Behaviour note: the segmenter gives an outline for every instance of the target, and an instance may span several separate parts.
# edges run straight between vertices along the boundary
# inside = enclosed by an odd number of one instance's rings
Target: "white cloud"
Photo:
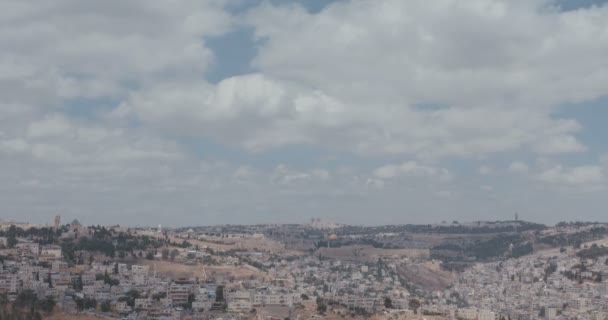
[[[28,144],[25,140],[18,138],[17,139],[1,140],[0,141],[0,151],[11,154],[12,153],[20,153],[25,151],[29,148]]]
[[[561,185],[584,186],[591,186],[603,184],[605,180],[603,169],[599,166],[592,165],[569,168],[565,168],[559,165],[540,173],[539,178],[540,180],[549,183]]]
[[[339,2],[316,15],[296,6],[274,6],[267,3],[248,14],[248,23],[255,28],[257,38],[264,39],[254,63],[257,73],[232,77],[214,85],[202,81],[161,84],[133,94],[117,113],[128,114],[172,133],[207,136],[219,141],[258,151],[280,146],[305,144],[334,148],[365,155],[411,155],[422,159],[442,157],[475,157],[520,150],[543,154],[582,152],[587,148],[574,136],[581,128],[577,121],[555,118],[552,108],[568,102],[594,99],[606,94],[602,81],[608,81],[608,74],[598,70],[608,46],[597,38],[607,25],[608,10],[604,8],[574,12],[560,12],[547,7],[544,1],[517,2],[500,0],[459,2],[444,0],[434,4],[424,1],[387,1],[380,2]],[[577,53],[584,53],[587,59],[572,59]],[[427,104],[443,106],[438,109],[424,109]],[[585,74],[584,80],[573,74]]]
[[[608,48],[608,8],[602,7],[563,13],[547,7],[545,1],[472,0],[468,1],[342,1],[314,15],[296,6],[267,2],[238,17],[225,10],[225,1],[182,1],[179,5],[140,0],[96,3],[61,0],[46,4],[5,0],[0,5],[0,156],[0,199],[6,212],[41,221],[58,210],[99,220],[137,215],[190,223],[223,222],[230,218],[271,222],[284,212],[286,222],[313,212],[331,212],[342,218],[363,221],[370,210],[390,212],[401,218],[404,207],[424,212],[478,209],[479,183],[465,183],[419,184],[420,180],[453,181],[450,161],[455,158],[476,159],[488,164],[479,172],[490,173],[499,165],[492,160],[510,153],[547,157],[536,177],[549,185],[604,185],[607,165],[566,168],[557,165],[561,154],[588,150],[576,136],[583,128],[577,121],[559,118],[555,106],[590,100],[606,95],[605,53]],[[204,79],[216,59],[206,40],[233,30],[245,18],[244,27],[255,27],[258,53],[252,64],[253,72],[210,83]],[[311,148],[313,153],[337,153],[320,161],[303,159],[277,166],[273,155],[264,157],[269,148]],[[223,155],[204,145],[192,153],[183,138],[242,148],[246,156]],[[526,163],[513,162],[507,169],[515,173],[533,172]],[[357,166],[368,162],[387,165],[372,171]],[[459,199],[459,208],[436,198]],[[503,190],[495,180],[491,186]]]
[[[296,83],[305,87],[322,88],[324,94],[349,107],[343,115],[349,118],[341,129],[342,146],[363,153],[413,154],[419,156],[466,156],[525,149],[541,153],[583,152],[586,148],[573,136],[580,128],[576,122],[554,119],[550,107],[567,102],[593,99],[606,94],[605,88],[593,80],[608,80],[608,74],[598,69],[607,48],[597,37],[607,25],[608,10],[604,8],[574,12],[559,12],[546,7],[546,1],[472,1],[462,2],[445,0],[433,3],[422,1],[340,2],[317,14],[311,14],[299,7],[266,5],[254,11],[249,17],[258,37],[264,40],[254,64],[267,76],[285,83]],[[420,110],[416,106],[430,104],[446,106],[443,110],[430,111]],[[584,80],[571,76],[572,72],[585,75]],[[587,59],[572,59],[577,53],[584,54]]]
[[[0,7],[0,17],[3,22],[3,31],[0,35],[0,43],[4,49],[0,62],[0,69],[8,92],[5,97],[11,98],[35,90],[39,92],[28,99],[49,103],[48,98],[98,97],[126,92],[128,82],[142,83],[160,78],[183,77],[198,78],[213,59],[212,52],[205,47],[202,36],[222,34],[232,26],[233,20],[222,8],[219,1],[186,1],[177,6],[172,3],[150,3],[146,1],[129,1],[118,4],[85,3],[71,0],[62,0],[44,5],[14,1],[3,1]]]
[[[478,172],[482,175],[489,175],[495,173],[495,171],[496,171],[494,167],[486,165],[482,165],[484,166],[479,167]]]
[[[308,171],[299,171],[290,169],[287,165],[281,164],[276,167],[270,179],[272,183],[283,184],[291,184],[296,183],[300,181],[321,181],[321,182],[329,180],[331,178],[330,174],[327,170],[319,169],[315,169]]]
[[[27,136],[31,138],[42,138],[49,137],[66,135],[71,130],[70,125],[66,119],[57,115],[52,117],[48,117],[44,119],[30,123],[27,129]]]
[[[548,154],[556,154],[572,152],[582,152],[586,151],[586,147],[583,145],[572,136],[566,136],[562,135],[560,136],[552,137],[545,142],[537,146],[537,150],[541,153]]]
[[[399,165],[392,164],[380,167],[374,170],[373,175],[374,177],[382,179],[392,179],[406,176],[415,177],[427,177],[438,178],[439,180],[446,181],[451,179],[451,174],[446,168],[439,168],[423,165],[420,164],[414,161],[409,161]]]
[[[488,185],[483,185],[479,187],[481,188],[480,189],[484,191],[489,192],[493,191],[495,189],[492,186]]]
[[[526,163],[519,161],[515,161],[511,163],[508,168],[508,171],[512,173],[527,173],[529,169],[529,167]]]

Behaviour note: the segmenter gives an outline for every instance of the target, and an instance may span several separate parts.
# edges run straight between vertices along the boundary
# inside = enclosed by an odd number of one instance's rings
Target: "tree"
[[[192,293],[191,292],[188,296],[188,300],[187,301],[183,306],[184,309],[190,310],[192,309],[192,305],[195,300],[195,295]]]
[[[9,236],[7,239],[7,244],[9,248],[13,248],[17,243],[18,242],[15,236]]]
[[[162,258],[163,260],[167,260],[169,256],[170,252],[169,249],[166,248],[161,251]]]
[[[47,281],[49,285],[49,288],[53,288],[52,279],[50,269],[49,270],[47,278]]]
[[[154,258],[154,253],[151,251],[150,251],[146,253],[146,259],[151,260],[155,259]]]
[[[393,308],[392,299],[388,297],[385,297],[384,302],[384,304],[385,308],[390,309],[392,309]]]
[[[115,262],[113,270],[113,272],[115,275],[119,274],[119,269],[118,262]]]
[[[109,301],[104,301],[103,303],[102,301],[100,308],[102,312],[110,312],[111,310],[111,305]]]
[[[50,296],[43,299],[38,302],[40,309],[47,313],[51,313],[53,310],[56,304],[56,303],[53,297]]]
[[[82,275],[78,275],[77,277],[73,279],[72,285],[74,290],[78,292],[82,291],[83,287],[83,282]]]
[[[77,309],[82,311],[83,310],[96,308],[97,304],[97,302],[95,299],[89,298],[76,298],[75,300],[77,307]]]
[[[109,284],[111,286],[116,286],[120,284],[120,281],[109,276],[107,269],[103,275],[100,274],[96,275],[96,280],[103,280],[105,284]]]
[[[421,304],[420,303],[417,299],[411,299],[408,304],[409,308],[414,311],[415,314],[417,314],[418,308],[419,308]]]
[[[324,302],[319,296],[316,301],[317,305],[317,312],[320,314],[324,314],[327,310],[327,306]]]
[[[135,303],[135,299],[137,299],[141,296],[140,295],[139,291],[133,289],[133,290],[128,291],[125,295],[125,296],[119,298],[118,301],[125,302],[126,302],[127,305],[131,307],[134,307]]]
[[[546,310],[545,306],[542,306],[539,312],[538,316],[542,318],[544,318],[546,314]]]
[[[177,249],[173,249],[170,254],[170,257],[172,261],[179,255],[179,251]]]
[[[216,291],[216,302],[223,302],[224,300],[224,287],[220,285],[221,286],[217,286]]]

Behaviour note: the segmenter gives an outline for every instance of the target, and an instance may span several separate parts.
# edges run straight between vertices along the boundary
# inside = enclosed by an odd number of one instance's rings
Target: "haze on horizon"
[[[313,216],[350,224],[389,224],[511,219],[517,211],[520,219],[551,224],[563,220],[606,221],[608,170],[608,6],[605,1],[504,0],[254,1],[95,1],[60,0],[47,2],[1,1],[0,7],[0,218],[41,223],[51,222],[55,214],[87,224],[185,225],[307,222]]]

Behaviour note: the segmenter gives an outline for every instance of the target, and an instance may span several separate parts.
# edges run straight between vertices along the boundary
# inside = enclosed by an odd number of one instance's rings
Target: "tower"
[[[516,211],[515,216],[515,221],[518,221],[518,214]]]
[[[54,227],[56,230],[60,228],[61,222],[61,217],[60,215],[56,215],[54,221]]]

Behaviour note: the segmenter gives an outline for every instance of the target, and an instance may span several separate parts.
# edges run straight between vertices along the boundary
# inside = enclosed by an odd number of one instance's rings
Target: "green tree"
[[[416,299],[410,299],[408,305],[410,309],[414,311],[415,314],[417,314],[418,310],[421,305],[421,303]]]
[[[102,312],[110,312],[111,310],[111,305],[109,301],[105,301],[101,303],[100,308]]]
[[[170,257],[172,261],[179,255],[179,251],[177,249],[173,249],[170,254]]]
[[[44,299],[40,300],[38,304],[41,310],[47,313],[51,313],[53,311],[56,304],[54,298],[49,296]]]
[[[15,246],[18,242],[15,236],[9,236],[7,239],[7,246],[10,248],[14,248]]]
[[[388,297],[385,297],[384,300],[384,304],[385,308],[390,309],[392,309],[393,308],[392,299]]]
[[[316,301],[317,307],[317,312],[320,314],[324,314],[327,310],[327,306],[321,297],[317,297]]]
[[[74,290],[78,292],[82,291],[83,287],[83,282],[82,275],[79,275],[73,279],[72,282],[72,286]]]
[[[52,278],[51,273],[51,271],[49,270],[47,278],[47,282],[49,286],[49,288],[53,288]]]
[[[224,286],[220,286],[222,285],[218,286],[217,285],[216,292],[216,302],[224,302]]]

